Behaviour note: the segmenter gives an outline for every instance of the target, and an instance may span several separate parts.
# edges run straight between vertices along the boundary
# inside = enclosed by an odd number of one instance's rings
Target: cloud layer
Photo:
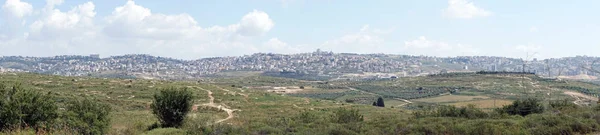
[[[430,40],[423,36],[422,36],[417,39],[410,41],[404,41],[404,49],[408,54],[417,55],[440,56],[440,57],[453,56],[466,56],[477,55],[479,54],[479,50],[473,47],[468,45],[458,44],[450,44],[445,42]]]
[[[486,17],[491,15],[493,14],[489,11],[485,10],[482,8],[478,7],[472,2],[468,0],[448,0],[448,6],[447,8],[443,10],[443,15],[447,17],[454,18],[468,19],[478,17]]]
[[[204,18],[197,20],[189,14],[185,13],[164,14],[154,11],[131,0],[121,1],[120,5],[106,10],[99,16],[95,3],[91,2],[81,2],[67,9],[57,9],[65,0],[46,0],[45,4],[36,8],[29,3],[19,0],[7,0],[1,5],[0,38],[0,56],[17,55],[39,56],[100,54],[104,56],[138,53],[186,59],[193,59],[217,56],[236,56],[260,52],[287,53],[299,53],[313,51],[318,48],[328,51],[354,53],[385,53],[438,56],[449,56],[490,54],[482,51],[476,46],[431,39],[421,36],[416,38],[409,35],[402,35],[407,37],[394,36],[394,34],[411,32],[400,30],[396,33],[395,28],[384,29],[369,25],[358,26],[346,32],[333,37],[314,42],[310,45],[293,42],[295,38],[277,37],[270,37],[269,32],[276,28],[276,24],[269,14],[260,10],[251,10],[244,14],[239,14],[239,20],[229,24],[215,25],[206,27],[199,25]],[[491,12],[477,6],[468,0],[448,0],[448,8],[442,9],[445,17],[465,19],[492,16]],[[507,52],[513,52],[519,54],[524,51],[539,51],[541,46],[531,45],[506,47]],[[534,32],[538,31],[538,27],[531,27],[529,31]]]
[[[64,0],[47,0],[45,6],[41,9],[33,9],[31,4],[17,0],[7,0],[2,7],[3,16],[8,22],[1,24],[2,28],[0,41],[0,54],[5,55],[31,54],[27,51],[40,51],[35,56],[48,56],[66,54],[86,54],[97,53],[109,55],[116,55],[132,53],[141,53],[180,58],[193,59],[202,57],[219,56],[226,54],[238,55],[258,52],[259,49],[278,50],[290,46],[274,37],[264,45],[254,37],[262,36],[273,28],[275,24],[268,14],[262,11],[254,10],[242,16],[238,23],[222,26],[201,27],[194,18],[187,14],[168,14],[154,13],[149,9],[137,4],[133,1],[127,1],[121,6],[116,7],[110,15],[102,17],[96,16],[95,6],[93,2],[82,3],[67,11],[62,11],[54,7],[62,4]],[[34,11],[40,15],[33,18],[33,22],[27,25],[22,22],[25,16],[31,15]]]

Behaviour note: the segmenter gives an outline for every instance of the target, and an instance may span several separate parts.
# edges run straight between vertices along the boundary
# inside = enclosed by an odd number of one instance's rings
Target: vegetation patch
[[[450,103],[450,105],[459,106],[457,107],[462,107],[470,105],[475,105],[475,107],[480,108],[496,108],[511,104],[513,102],[510,100],[505,100],[495,99],[497,100],[492,99],[488,99],[486,100],[482,100],[470,101],[462,102]]]
[[[444,95],[446,96],[442,96],[430,98],[425,98],[414,100],[415,101],[433,103],[437,103],[454,102],[459,102],[475,100],[483,99],[487,99],[490,97],[484,96],[475,96],[457,95]]]

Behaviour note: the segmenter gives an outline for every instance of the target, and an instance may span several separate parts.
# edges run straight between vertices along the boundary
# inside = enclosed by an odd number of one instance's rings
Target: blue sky
[[[500,1],[484,0],[383,0],[370,1],[348,0],[220,0],[216,1],[192,0],[173,0],[169,1],[149,0],[138,1],[118,0],[67,1],[59,0],[3,0],[0,12],[0,56],[14,55],[37,56],[72,55],[85,55],[97,52],[103,56],[139,53],[187,59],[193,59],[217,56],[236,56],[262,52],[284,53],[288,54],[313,51],[319,49],[337,52],[378,53],[441,56],[485,55],[524,58],[528,53],[537,58],[551,58],[580,55],[599,56],[600,42],[600,1],[589,0],[571,1],[545,0],[504,0]]]

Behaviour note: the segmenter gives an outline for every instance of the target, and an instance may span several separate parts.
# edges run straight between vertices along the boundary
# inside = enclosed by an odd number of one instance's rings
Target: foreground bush
[[[23,89],[17,84],[10,89],[6,89],[4,85],[0,85],[0,130],[5,130],[8,128],[25,128],[29,127],[33,128],[37,130],[42,129],[46,129],[58,116],[57,111],[57,107],[54,102],[49,95],[44,95],[35,91],[28,89]]]
[[[591,119],[581,118],[574,117],[565,115],[558,115],[538,114],[534,114],[527,117],[524,123],[525,128],[529,130],[533,134],[537,134],[541,135],[548,134],[588,134],[593,132],[597,132],[600,127],[597,122]]]
[[[430,117],[450,117],[467,118],[471,119],[482,118],[486,118],[490,115],[480,109],[477,108],[476,109],[474,105],[469,105],[465,107],[459,107],[443,105],[442,106],[438,106],[437,108],[429,110],[417,111],[412,114],[417,118]]]
[[[506,113],[512,115],[518,115],[525,116],[531,114],[539,113],[543,113],[544,109],[543,105],[541,104],[540,100],[532,98],[528,98],[528,99],[521,100],[517,100],[515,101],[510,105],[505,106],[497,111],[504,113]]]
[[[348,110],[344,108],[340,108],[336,110],[335,111],[332,117],[333,122],[340,123],[347,123],[358,122],[362,122],[363,120],[363,116],[356,110],[352,109]]]
[[[154,95],[154,102],[151,104],[151,108],[154,115],[156,115],[160,122],[162,127],[179,127],[182,125],[185,118],[188,112],[190,111],[192,103],[192,93],[186,89],[168,88],[170,89],[163,89],[158,93]]]
[[[67,109],[68,111],[65,116],[66,121],[69,127],[80,134],[90,135],[91,134],[106,134],[110,126],[110,121],[109,114],[111,110],[110,106],[105,104],[100,103],[89,99],[82,100],[75,100],[69,103]]]

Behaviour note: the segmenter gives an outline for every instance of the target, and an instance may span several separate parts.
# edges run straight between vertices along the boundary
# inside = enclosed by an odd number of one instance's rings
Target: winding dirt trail
[[[210,98],[209,103],[205,103],[201,105],[219,109],[225,111],[228,115],[229,116],[223,119],[218,120],[213,124],[217,124],[233,118],[234,118],[234,116],[233,112],[236,111],[242,111],[239,109],[231,109],[226,105],[222,103],[221,104],[223,105],[218,105],[214,103],[214,99],[216,99],[212,96],[213,92],[209,90],[204,89],[200,87],[194,86],[196,88],[203,90],[205,90],[208,94],[209,100]],[[193,105],[196,106],[200,106],[198,105]]]
[[[573,97],[578,100],[572,102],[578,105],[581,105],[582,101],[583,102],[585,101],[582,99],[592,100],[590,101],[595,101],[597,102],[598,100],[599,99],[592,96],[586,95],[582,93],[570,91],[565,91],[564,94],[569,95]]]

